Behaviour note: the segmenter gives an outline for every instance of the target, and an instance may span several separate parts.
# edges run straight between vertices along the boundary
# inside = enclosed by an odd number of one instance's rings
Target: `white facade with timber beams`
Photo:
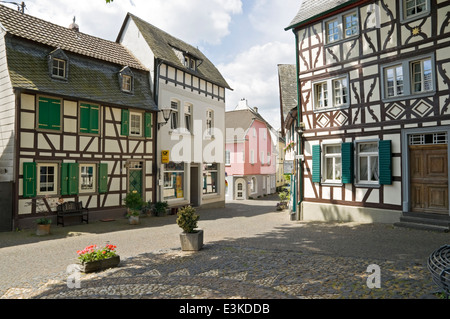
[[[302,165],[303,198],[300,218],[307,220],[339,220],[395,223],[406,216],[417,216],[449,220],[449,156],[448,137],[450,130],[450,50],[450,1],[431,0],[313,1],[306,0],[287,30],[293,30],[296,40],[301,122],[305,125],[302,141],[302,148],[305,159]]]
[[[155,182],[155,147],[157,108],[152,97],[148,70],[120,44],[96,38],[73,29],[61,27],[46,21],[0,6],[0,113],[2,117],[0,132],[0,232],[32,226],[38,218],[46,216],[56,219],[56,205],[59,200],[82,202],[84,207],[89,208],[89,220],[122,218],[126,211],[123,200],[128,192],[135,191],[139,192],[145,201],[156,201]]]

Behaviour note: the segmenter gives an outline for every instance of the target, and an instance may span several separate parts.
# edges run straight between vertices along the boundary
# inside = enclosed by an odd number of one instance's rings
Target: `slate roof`
[[[36,91],[42,94],[56,95],[104,104],[116,105],[157,111],[157,107],[152,97],[150,86],[149,72],[120,44],[80,34],[80,48],[76,47],[73,36],[76,32],[18,12],[0,5],[0,23],[7,31],[5,41],[8,69],[12,86],[16,88]],[[69,60],[68,81],[54,79],[50,76],[48,59],[49,55],[56,48],[61,48]],[[134,79],[134,90],[132,94],[121,91],[119,80],[119,73],[125,65],[132,68]],[[94,47],[85,48],[86,43],[84,39]],[[50,31],[59,34],[49,35]],[[31,32],[26,32],[28,27]],[[46,34],[50,37],[45,39]]]
[[[37,91],[42,94],[57,95],[88,101],[92,101],[102,104],[108,104],[156,111],[157,107],[153,100],[149,86],[149,72],[134,70],[133,74],[134,80],[134,90],[133,94],[122,92],[120,88],[118,74],[121,68],[117,65],[70,53],[66,54],[70,62],[69,77],[68,81],[64,81],[52,79],[49,73],[48,62],[49,47],[30,42],[26,42],[19,38],[8,38],[6,42],[7,59],[10,78],[13,87],[23,89]]]
[[[117,64],[131,67],[137,69],[145,70],[145,68],[125,47],[118,43],[106,40],[69,29],[23,13],[0,4],[0,23],[10,34],[56,48],[60,48],[65,51],[71,52]]]
[[[304,0],[301,2],[301,6],[297,14],[285,30],[288,30],[294,28],[299,25],[319,17],[340,8],[353,3],[357,2],[357,0]]]
[[[175,37],[130,13],[128,13],[124,23],[124,27],[128,19],[132,19],[142,34],[156,58],[172,66],[177,68],[220,86],[231,90],[231,88],[218,70],[210,60],[197,48]],[[173,48],[183,51],[202,61],[202,63],[197,67],[197,71],[190,70],[183,65],[175,53]],[[118,40],[120,39],[123,31],[123,26],[121,32],[119,33]]]
[[[241,109],[229,111],[225,112],[225,128],[234,128],[236,133],[233,137],[228,135],[229,131],[227,129],[227,134],[226,139],[229,140],[237,139],[238,140],[243,140],[245,137],[247,132],[254,120],[258,120],[266,124],[266,125],[270,131],[272,129],[271,125],[258,113],[253,110],[249,108],[247,109]]]
[[[296,76],[296,65],[287,64],[278,65],[279,80],[280,90],[280,104],[282,119],[282,123],[284,122],[291,110],[297,107],[298,103],[297,85]]]

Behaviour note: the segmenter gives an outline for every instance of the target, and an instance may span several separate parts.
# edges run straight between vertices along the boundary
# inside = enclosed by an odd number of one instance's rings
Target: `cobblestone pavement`
[[[73,277],[62,267],[49,272],[34,273],[25,280],[15,282],[11,280],[9,285],[0,285],[0,299],[149,299],[352,299],[435,299],[437,288],[432,282],[430,274],[426,267],[426,255],[448,242],[449,234],[395,228],[390,225],[370,225],[325,223],[290,222],[285,213],[279,213],[247,214],[259,207],[253,207],[245,212],[245,219],[238,219],[243,215],[236,215],[240,228],[249,229],[247,233],[239,232],[228,237],[211,226],[224,227],[220,220],[212,217],[203,224],[212,235],[200,252],[182,252],[174,243],[172,248],[155,249],[123,257],[119,267],[98,273],[81,275],[79,288],[69,288],[67,283],[73,283]],[[368,289],[367,282],[369,275],[367,266],[377,264],[381,271],[381,289]],[[266,229],[251,229],[251,225],[259,220]],[[119,232],[133,242],[133,231]],[[0,259],[3,249],[18,249],[22,246],[0,248]],[[56,239],[56,247],[68,238]],[[110,240],[120,235],[108,233]],[[228,225],[233,222],[230,216],[226,216]],[[71,239],[79,239],[89,235],[80,235]],[[53,241],[39,242],[45,246]],[[167,232],[173,232],[173,228],[168,228]],[[165,229],[162,224],[157,229]],[[267,205],[274,203],[267,201]]]

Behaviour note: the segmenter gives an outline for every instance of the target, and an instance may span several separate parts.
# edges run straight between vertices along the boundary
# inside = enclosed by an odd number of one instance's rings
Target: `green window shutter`
[[[151,113],[145,113],[145,137],[150,138],[152,138],[153,120],[153,114]]]
[[[37,170],[37,164],[35,163],[24,163],[23,166],[23,197],[26,198],[31,198],[36,197],[37,185],[37,180],[36,176]]]
[[[55,130],[61,130],[61,102],[60,100],[43,97],[39,97],[39,101],[38,124],[38,128],[42,129]]]
[[[99,106],[95,105],[84,104],[80,104],[80,133],[98,134],[99,132]]]
[[[89,133],[90,131],[90,106],[86,104],[81,104],[80,107],[80,132],[83,133]]]
[[[51,100],[49,119],[50,123],[50,129],[55,130],[61,130],[61,101],[59,100],[55,100]]]
[[[312,181],[315,183],[320,183],[321,181],[321,149],[320,145],[313,145],[312,150],[313,163],[312,164]]]
[[[127,110],[122,110],[122,114],[121,121],[122,121],[121,126],[121,135],[125,136],[129,136],[129,111]]]
[[[62,196],[69,195],[69,164],[67,163],[62,163],[61,166],[61,194]]]
[[[379,171],[380,176],[379,177],[379,181],[380,185],[392,185],[392,148],[390,140],[379,141]]]
[[[99,134],[99,120],[100,116],[99,115],[100,111],[100,107],[96,105],[91,105],[90,110],[90,133],[93,134]]]
[[[78,194],[79,184],[79,164],[77,163],[69,163],[68,168],[68,178],[69,176],[68,185],[68,195],[76,195]]]
[[[99,164],[99,168],[98,169],[99,173],[98,182],[98,189],[99,193],[103,193],[101,194],[107,193],[108,189],[108,164]]]
[[[354,160],[353,143],[343,143],[341,147],[342,157],[342,183],[347,184],[352,184],[354,179]]]

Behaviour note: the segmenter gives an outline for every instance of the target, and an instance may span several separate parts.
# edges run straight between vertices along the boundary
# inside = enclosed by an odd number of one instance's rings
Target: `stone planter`
[[[202,249],[203,245],[203,230],[198,230],[194,233],[184,233],[184,232],[180,234],[181,246],[182,251],[198,251]]]
[[[50,234],[50,227],[51,225],[49,224],[45,225],[39,224],[37,225],[36,234],[38,236],[46,236]]]
[[[80,271],[84,273],[89,273],[96,272],[116,267],[119,265],[120,261],[120,256],[116,256],[107,259],[90,262],[85,263],[81,263],[79,266]]]
[[[132,225],[138,225],[140,220],[139,221],[139,216],[129,216],[129,224]]]

